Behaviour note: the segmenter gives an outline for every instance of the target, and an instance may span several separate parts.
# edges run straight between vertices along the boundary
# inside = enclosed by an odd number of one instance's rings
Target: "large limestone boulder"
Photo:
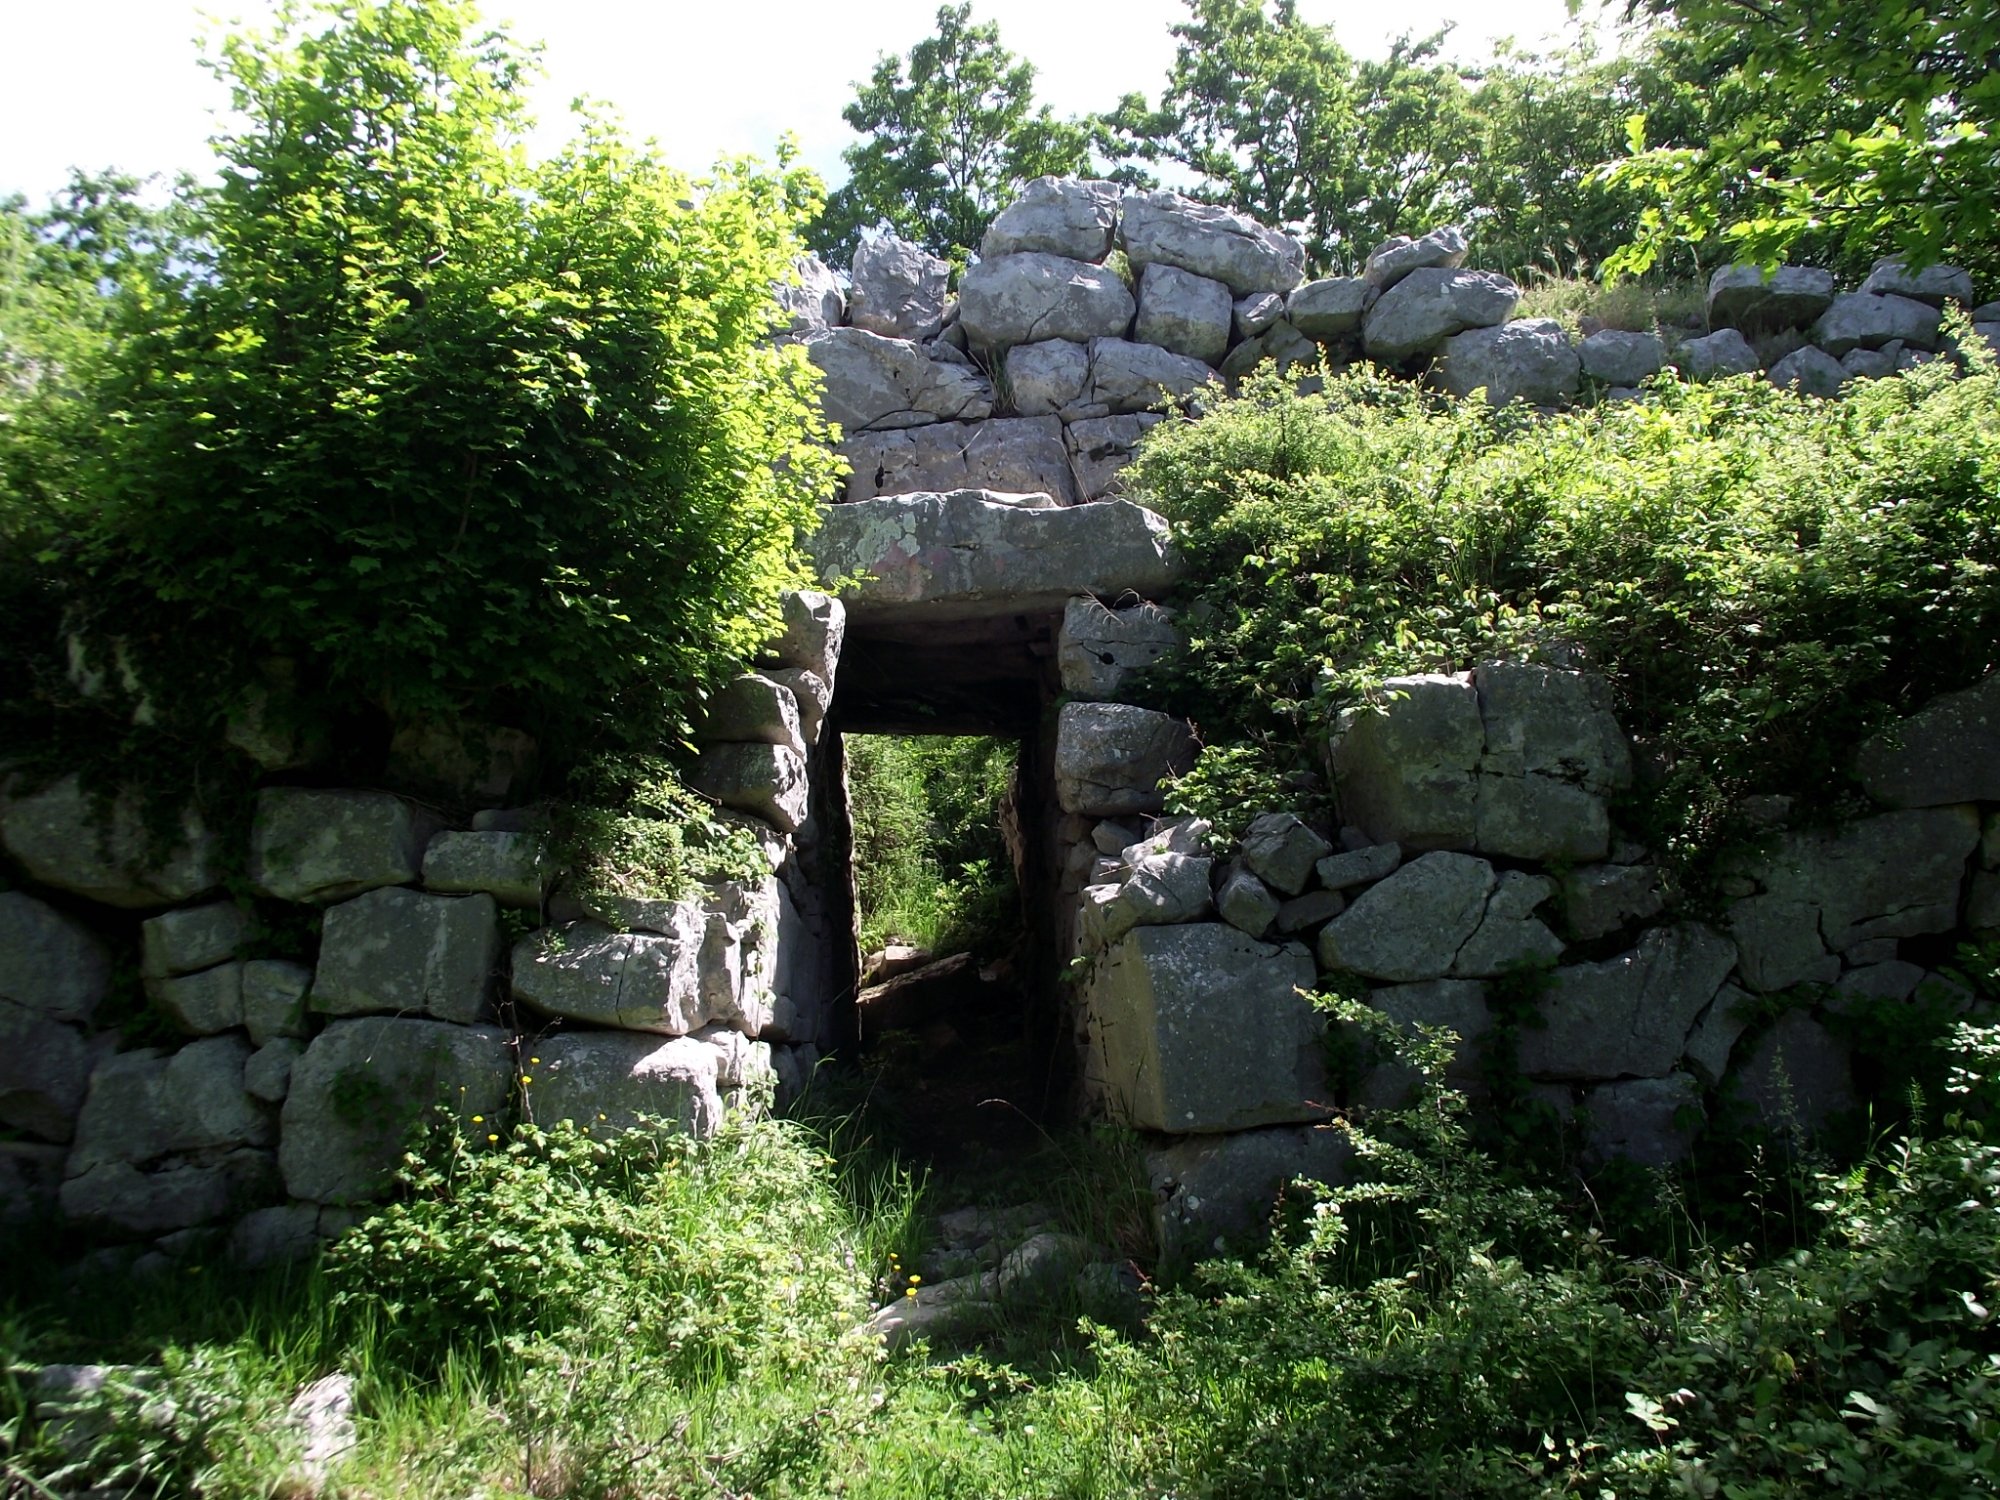
[[[1663,341],[1654,333],[1604,329],[1590,335],[1577,346],[1581,373],[1613,387],[1634,387],[1664,368],[1666,355]]]
[[[1233,327],[1238,338],[1249,339],[1263,333],[1284,318],[1287,299],[1285,295],[1269,292],[1259,292],[1237,298],[1233,307]]]
[[[1731,931],[1742,951],[1741,972],[1749,989],[1768,993],[1806,981],[1831,983],[1840,973],[1835,954],[1872,940],[1950,931],[1956,923],[1968,859],[1980,841],[1980,820],[1974,807],[1956,806],[1884,813],[1831,831],[1801,831],[1782,835],[1768,854],[1747,862],[1737,874],[1756,883],[1757,893],[1735,901],[1728,910]]]
[[[1379,703],[1356,706],[1341,712],[1331,744],[1332,766],[1344,817],[1383,844],[1398,843],[1416,849],[1469,848],[1474,843],[1476,796],[1474,777],[1484,750],[1484,732],[1477,693],[1469,674],[1421,674],[1384,681]]]
[[[831,268],[816,256],[802,255],[793,259],[790,278],[774,285],[773,291],[782,315],[784,332],[800,337],[842,325],[845,320],[846,298],[838,278]]]
[[[1178,571],[1162,519],[1124,500],[1058,509],[1025,509],[987,502],[972,493],[913,493],[828,508],[807,547],[815,572],[825,579],[867,575],[845,598],[855,618],[879,621],[944,620],[989,614],[999,600],[1012,612],[1059,611],[1076,595],[1157,597],[1170,587]]]
[[[1235,304],[1230,290],[1223,282],[1161,262],[1146,265],[1140,281],[1135,339],[1210,365],[1218,364],[1228,349]]]
[[[1435,851],[1416,859],[1367,890],[1320,932],[1318,954],[1321,967],[1399,983],[1437,979],[1450,973],[1460,949],[1481,925],[1497,879],[1487,861],[1456,853]]]
[[[1878,801],[1899,808],[1935,807],[1970,801],[2000,801],[2000,673],[1968,689],[1935,698],[1917,712],[1861,745],[1854,768],[1865,790]]]
[[[1072,421],[1064,430],[1079,491],[1083,500],[1097,500],[1119,492],[1121,472],[1130,464],[1141,437],[1162,419],[1158,413],[1134,413]]]
[[[0,999],[0,1124],[52,1142],[70,1139],[78,1112],[82,1107],[93,1063],[92,1050],[79,1029],[41,1011]]]
[[[1192,731],[1183,719],[1123,703],[1065,703],[1058,716],[1055,770],[1058,802],[1064,812],[1096,817],[1116,817],[1131,813],[1158,812],[1163,805],[1160,780],[1192,769],[1197,748]]]
[[[939,421],[977,421],[993,415],[994,397],[990,383],[977,369],[934,361],[912,342],[850,327],[830,329],[810,336],[803,342],[808,356],[823,375],[822,404],[826,416],[848,433],[920,426]]]
[[[1089,347],[1090,369],[1084,402],[1119,413],[1167,409],[1197,392],[1217,377],[1214,371],[1200,360],[1148,344],[1110,338],[1094,339]]]
[[[223,879],[216,841],[192,807],[180,817],[181,840],[170,850],[157,851],[141,793],[129,789],[100,804],[73,774],[31,792],[15,777],[0,792],[0,843],[33,881],[113,906],[144,909],[185,902],[213,890]]]
[[[251,836],[249,875],[258,892],[284,900],[328,904],[383,886],[414,884],[420,877],[424,852],[440,825],[438,818],[407,801],[385,793],[280,787],[260,791]]]
[[[87,927],[42,901],[19,891],[0,892],[0,999],[54,1022],[87,1022],[109,990],[113,966],[110,953]]]
[[[378,1198],[387,1190],[412,1130],[440,1105],[452,1113],[467,1132],[498,1133],[514,1089],[514,1059],[507,1034],[499,1029],[406,1018],[366,1017],[330,1023],[295,1062],[283,1111],[279,1164],[290,1196],[325,1203],[361,1203]]]
[[[746,1037],[758,1036],[771,1022],[774,1009],[781,913],[778,880],[769,879],[758,882],[723,882],[706,888],[702,901],[702,943],[698,960],[698,978],[705,1024],[729,1028]]]
[[[484,893],[503,906],[531,910],[539,908],[552,873],[545,844],[540,834],[523,831],[446,831],[433,837],[424,856],[422,878],[426,889],[443,894],[464,895]]]
[[[1275,364],[1281,375],[1297,369],[1316,370],[1322,362],[1322,352],[1319,346],[1303,335],[1287,320],[1279,318],[1260,333],[1239,343],[1224,359],[1218,370],[1225,382],[1238,383],[1259,365],[1268,362]]]
[[[1143,603],[1112,609],[1088,595],[1067,601],[1057,640],[1057,661],[1063,692],[1074,697],[1102,700],[1114,699],[1134,675],[1144,671],[1182,643],[1171,612],[1159,605]]]
[[[544,1014],[618,1029],[676,1035],[691,1033],[710,1019],[703,1001],[699,961],[708,922],[697,900],[661,905],[674,916],[669,932],[619,932],[593,921],[578,922],[558,931],[531,934],[517,942],[513,951],[512,988],[515,999]]]
[[[1085,262],[1102,262],[1110,251],[1122,188],[1110,182],[1042,176],[1028,183],[1015,200],[1000,211],[979,245],[982,262],[1018,253],[1042,253]]]
[[[1380,288],[1361,278],[1328,278],[1308,282],[1293,290],[1285,301],[1285,318],[1301,335],[1318,340],[1345,338],[1359,332],[1364,314],[1380,294]]]
[[[1198,203],[1168,190],[1128,193],[1121,203],[1120,240],[1135,270],[1159,262],[1224,283],[1237,297],[1254,292],[1285,292],[1296,286],[1303,277],[1304,255],[1298,242],[1245,216],[1217,206]]]
[[[1070,340],[1045,340],[1011,347],[1005,355],[1005,376],[1015,412],[1023,416],[1044,416],[1058,413],[1082,403],[1091,368],[1088,347]]]
[[[1225,1135],[1195,1136],[1148,1150],[1145,1160],[1155,1202],[1154,1218],[1164,1267],[1181,1270],[1197,1260],[1225,1251],[1256,1252],[1269,1242],[1271,1206],[1290,1183],[1302,1179],[1335,1187],[1347,1181],[1354,1152],[1346,1134],[1337,1128],[1286,1126]]]
[[[1562,325],[1554,319],[1523,319],[1457,334],[1444,341],[1434,375],[1440,386],[1462,398],[1484,388],[1488,403],[1500,407],[1520,400],[1541,406],[1561,405],[1577,392],[1581,368],[1579,357]]]
[[[1617,1158],[1644,1167],[1666,1167],[1686,1158],[1702,1125],[1701,1086],[1687,1073],[1672,1073],[1663,1077],[1630,1079],[1608,1082],[1586,1092],[1583,1105],[1586,1161],[1597,1167]]]
[[[839,449],[852,465],[845,496],[849,503],[879,497],[976,490],[1015,494],[1047,494],[1065,506],[1078,498],[1060,420],[1054,416],[996,418],[981,423],[942,423],[908,430],[857,435],[844,441]]]
[[[331,907],[326,913],[311,1002],[315,1012],[338,1016],[383,1013],[423,1015],[464,1024],[480,1018],[486,1008],[500,954],[497,906],[491,895],[445,896],[400,889],[379,889]]]
[[[786,746],[758,743],[705,744],[688,779],[691,787],[727,806],[759,817],[785,834],[795,833],[806,820],[808,792],[805,756]]]
[[[1680,372],[1687,380],[1697,382],[1756,372],[1760,367],[1758,356],[1746,338],[1734,328],[1725,328],[1706,336],[1686,341],[1675,352],[1674,360]]]
[[[1941,315],[1938,307],[1903,296],[1867,293],[1852,293],[1836,298],[1811,329],[1812,342],[1837,360],[1856,348],[1875,350],[1897,341],[1912,349],[1929,351],[1938,348],[1941,336]]]
[[[1779,359],[1766,374],[1770,383],[1782,389],[1793,389],[1803,394],[1826,399],[1837,397],[1848,379],[1847,372],[1839,360],[1815,346],[1807,345]]]
[[[852,260],[848,320],[852,327],[895,340],[924,340],[936,336],[943,327],[950,269],[948,262],[893,234],[864,238],[857,247]]]
[[[1706,298],[1707,319],[1712,330],[1731,326],[1751,333],[1810,326],[1834,301],[1835,285],[1832,273],[1811,267],[1781,266],[1768,276],[1756,265],[1732,265],[1719,268],[1711,277]]]
[[[1558,968],[1536,1004],[1545,1026],[1522,1028],[1516,1041],[1521,1070],[1533,1078],[1555,1079],[1658,1078],[1669,1072],[1681,1055],[1696,1020],[1717,995],[1737,958],[1735,944],[1708,928],[1692,923],[1649,930],[1633,949],[1610,960]]]
[[[826,592],[810,590],[787,590],[781,597],[782,626],[779,634],[766,648],[766,655],[783,667],[808,670],[829,685],[834,680],[844,639],[846,616],[845,604]]]
[[[1395,236],[1374,248],[1365,260],[1360,280],[1384,292],[1416,270],[1434,268],[1454,269],[1462,265],[1469,250],[1469,243],[1462,229],[1456,226],[1440,226],[1421,237]]]
[[[751,672],[734,677],[704,704],[695,728],[696,737],[704,742],[761,743],[783,746],[803,755],[806,747],[798,700],[791,689],[768,675]]]
[[[1302,945],[1269,946],[1221,923],[1137,927],[1096,961],[1082,1001],[1093,1041],[1092,1086],[1114,1117],[1138,1128],[1200,1135],[1315,1119],[1323,1114],[1319,1018],[1301,992],[1315,983],[1311,959]]]
[[[1387,364],[1400,364],[1435,350],[1446,338],[1470,329],[1490,327],[1506,322],[1518,302],[1520,290],[1511,280],[1498,274],[1431,267],[1414,270],[1384,292],[1364,316],[1362,344],[1370,357]]]
[[[1122,337],[1133,322],[1135,300],[1117,275],[1105,267],[1042,252],[1023,252],[981,261],[967,270],[960,286],[960,321],[973,348],[995,349],[1047,339],[1087,340],[1097,337]]]
[[[1942,264],[1933,264],[1912,272],[1901,257],[1888,257],[1877,261],[1859,290],[1865,294],[1895,295],[1939,307],[1949,301],[1971,306],[1974,299],[1974,287],[1970,273],[1961,268]]]
[[[719,1126],[723,1114],[718,1075],[719,1051],[692,1037],[671,1038],[604,1032],[577,1032],[542,1038],[533,1045],[541,1063],[530,1067],[524,1094],[526,1110],[536,1123],[546,1127],[566,1119],[599,1135],[632,1129],[642,1117],[656,1118],[684,1133],[706,1138]]]

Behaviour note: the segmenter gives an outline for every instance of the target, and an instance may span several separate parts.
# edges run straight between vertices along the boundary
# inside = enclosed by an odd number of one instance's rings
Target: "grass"
[[[1705,329],[1705,295],[1699,282],[1685,281],[1660,284],[1629,279],[1609,287],[1588,278],[1543,274],[1530,276],[1524,283],[1521,299],[1513,315],[1518,318],[1553,318],[1576,337],[1585,318],[1607,329],[1660,333],[1670,341]]]

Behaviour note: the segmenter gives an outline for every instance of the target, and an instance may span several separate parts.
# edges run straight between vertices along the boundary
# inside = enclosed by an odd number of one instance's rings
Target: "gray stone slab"
[[[501,952],[496,903],[487,895],[443,896],[398,889],[371,891],[327,910],[311,995],[312,1009],[327,1015],[401,1014],[467,1023],[484,1016]]]
[[[88,1021],[109,991],[112,969],[111,953],[86,925],[22,891],[0,892],[0,998],[53,1021]]]
[[[260,893],[288,900],[326,905],[380,887],[411,884],[419,880],[424,850],[441,825],[436,817],[401,798],[378,792],[279,787],[260,791],[251,836],[249,876]]]

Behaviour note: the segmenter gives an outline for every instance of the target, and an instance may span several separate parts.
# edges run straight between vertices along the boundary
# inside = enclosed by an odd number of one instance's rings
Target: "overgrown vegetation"
[[[1011,787],[1019,746],[1009,741],[975,737],[855,736],[846,739],[861,942],[864,952],[898,941],[942,952],[961,948],[994,949],[1020,929],[1019,894],[1001,823],[1001,809]]]
[[[1859,387],[1840,403],[1797,398],[1751,378],[1700,387],[1662,381],[1643,404],[1609,405],[1551,418],[1443,400],[1364,370],[1332,379],[1314,396],[1266,378],[1195,423],[1162,424],[1144,446],[1127,483],[1172,520],[1199,584],[1186,611],[1191,645],[1167,684],[1213,747],[1238,746],[1229,765],[1212,749],[1191,789],[1226,805],[1244,776],[1309,772],[1334,713],[1401,673],[1462,670],[1489,656],[1586,661],[1610,679],[1644,772],[1630,817],[1652,845],[1690,863],[1721,845],[1742,795],[1777,790],[1830,810],[1850,788],[1844,754],[1875,726],[1993,670],[2000,597],[2000,376],[1978,355],[1966,376],[1943,364]]]

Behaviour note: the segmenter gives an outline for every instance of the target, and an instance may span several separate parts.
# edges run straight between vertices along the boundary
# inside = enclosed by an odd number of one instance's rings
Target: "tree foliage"
[[[1631,249],[1617,259],[1616,269],[1644,270],[1666,245],[1720,237],[1736,259],[1771,264],[1802,245],[1826,244],[1859,261],[1893,247],[1921,262],[1947,258],[1987,274],[2000,270],[2000,71],[2000,12],[1979,0],[1867,0],[1835,6],[1804,0],[1634,0],[1631,10],[1673,20],[1682,44],[1712,71],[1760,81],[1758,104],[1690,143],[1666,140],[1634,120],[1631,158],[1614,169],[1611,181],[1644,194],[1650,202]]]
[[[1002,46],[997,23],[972,21],[971,1],[937,11],[935,35],[915,44],[906,56],[882,55],[842,117],[866,138],[842,153],[853,176],[832,196],[810,235],[812,246],[838,265],[848,264],[857,232],[881,225],[963,265],[990,221],[1026,181],[1042,175],[1079,175],[1090,165],[1091,132],[1086,123],[1060,120],[1033,100],[1034,67]]]

